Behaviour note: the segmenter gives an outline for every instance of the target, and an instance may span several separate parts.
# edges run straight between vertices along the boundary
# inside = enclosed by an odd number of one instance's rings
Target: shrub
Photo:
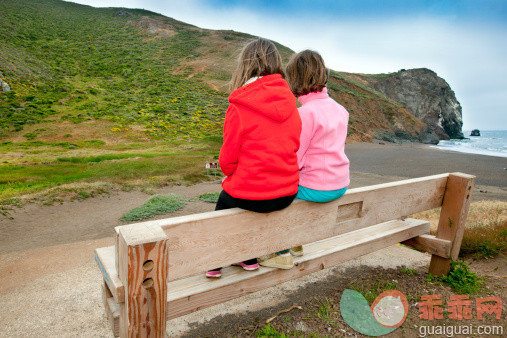
[[[216,203],[218,200],[219,194],[221,193],[206,193],[202,195],[197,198],[202,201],[212,203]]]
[[[38,135],[35,133],[27,133],[23,135],[27,140],[32,140]]]
[[[442,276],[442,281],[446,284],[450,286],[456,293],[461,294],[465,294],[476,293],[482,288],[484,284],[484,280],[471,271],[464,261],[453,261],[448,276]]]
[[[142,220],[158,215],[167,213],[171,213],[181,209],[184,207],[184,203],[178,198],[174,195],[170,194],[171,195],[159,195],[151,197],[146,203],[139,207],[135,208],[121,217],[120,220],[126,222]]]
[[[416,269],[414,268],[415,269],[410,269],[404,266],[403,266],[400,271],[400,272],[411,276],[415,274],[416,273]]]
[[[256,337],[262,338],[266,337],[270,337],[285,338],[286,336],[283,332],[281,333],[276,330],[277,329],[271,328],[270,324],[267,324],[264,328],[260,330],[256,333]]]

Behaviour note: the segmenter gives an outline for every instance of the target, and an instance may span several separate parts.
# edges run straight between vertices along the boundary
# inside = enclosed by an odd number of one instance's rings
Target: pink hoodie
[[[326,87],[320,92],[314,92],[298,97],[299,102],[303,105],[298,109],[302,122],[302,130],[300,140],[300,147],[297,153],[299,166],[299,185],[316,190],[336,190],[344,188],[350,184],[349,171],[349,160],[345,153],[345,143],[349,114],[345,108],[329,97]]]

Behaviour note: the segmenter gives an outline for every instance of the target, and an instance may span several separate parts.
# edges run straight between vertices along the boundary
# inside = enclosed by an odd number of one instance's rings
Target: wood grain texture
[[[167,239],[161,228],[154,226],[144,226],[132,227],[126,226],[119,229],[118,247],[119,277],[125,288],[125,302],[120,305],[120,337],[165,337],[166,320],[167,284],[167,264],[168,260]]]
[[[169,289],[167,311],[167,319],[172,318],[238,297],[270,287],[317,271],[392,245],[413,237],[429,232],[429,222],[411,219],[407,219],[403,221],[399,220],[384,223],[346,234],[324,240],[304,246],[305,256],[295,258],[295,267],[289,270],[285,270],[262,267],[256,271],[245,271],[240,268],[234,267],[224,269],[222,278],[218,280],[208,280],[202,274],[171,282],[167,285]]]
[[[120,336],[163,336],[165,332],[165,318],[170,318],[271,286],[403,241],[413,246],[433,253],[430,271],[444,271],[449,261],[459,253],[474,177],[469,175],[454,173],[413,179],[349,190],[341,199],[327,203],[315,203],[298,200],[284,210],[263,214],[234,209],[211,212],[127,225],[116,227],[117,239],[114,251],[117,263],[111,263],[111,248],[107,249],[106,265],[99,259],[111,280],[117,270],[119,284],[108,289],[119,294],[118,287],[124,287],[124,303],[118,302],[111,297],[107,298],[108,302],[114,301],[118,308]],[[289,270],[262,268],[253,273],[234,268],[224,268],[224,274],[231,272],[231,277],[211,281],[202,277],[203,271],[306,243],[304,256],[296,260],[296,268]],[[423,235],[429,231],[429,222],[414,220],[400,220],[411,214],[442,206],[444,204],[436,237]]]
[[[475,181],[475,176],[459,173],[454,173],[449,175],[448,181],[446,186],[445,193],[438,225],[436,237],[441,239],[448,240],[452,242],[450,258],[444,258],[433,254],[430,264],[429,272],[434,275],[447,275],[449,271],[451,261],[458,258],[460,248],[465,227],[466,220],[471,199],[471,195]]]
[[[304,246],[304,256],[294,258],[295,266],[292,270],[283,270],[263,267],[255,271],[246,271],[238,267],[227,267],[223,269],[223,278],[216,280],[211,280],[206,278],[201,274],[174,281],[168,283],[167,308],[167,319],[173,318],[216,304],[303,276],[317,271],[372,252],[425,233],[429,232],[429,222],[415,219],[405,219],[392,221],[313,243]],[[110,297],[109,302],[115,301]]]
[[[281,250],[285,248],[313,242],[336,235],[345,233],[371,225],[402,217],[417,212],[441,206],[448,174],[429,177],[407,180],[349,190],[341,199],[328,203],[315,203],[298,200],[284,210],[269,214],[259,214],[237,209],[217,211],[121,226],[116,228],[116,234],[120,231],[137,231],[141,237],[144,230],[159,226],[164,228],[169,240],[171,251],[169,266],[171,272],[169,279],[174,280],[213,268],[228,265],[234,262]]]
[[[237,209],[231,209],[185,216],[130,225],[130,227],[145,226],[161,226],[168,237],[171,253],[169,257],[170,280],[182,278],[210,269],[219,267],[299,245],[306,244],[380,223],[407,216],[411,214],[441,206],[448,174],[408,180],[349,190],[341,199],[327,203],[315,203],[298,200],[285,209],[267,214],[260,214]],[[344,214],[347,220],[336,223],[341,205],[348,210]]]
[[[451,241],[437,238],[431,235],[421,235],[405,241],[401,243],[403,244],[425,252],[445,258],[450,258],[451,247],[452,243]]]

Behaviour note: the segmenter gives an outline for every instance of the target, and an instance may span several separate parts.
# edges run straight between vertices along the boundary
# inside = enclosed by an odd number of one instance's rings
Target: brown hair
[[[325,87],[329,77],[329,71],[325,66],[324,62],[320,54],[311,50],[305,50],[293,56],[289,62],[286,69],[287,73],[287,79],[293,93],[297,96],[305,95],[311,92],[320,92]]]
[[[239,57],[239,63],[230,83],[230,90],[232,91],[244,85],[249,78],[274,74],[281,74],[283,78],[285,75],[283,71],[282,59],[274,43],[265,39],[259,38],[248,43],[243,49]]]

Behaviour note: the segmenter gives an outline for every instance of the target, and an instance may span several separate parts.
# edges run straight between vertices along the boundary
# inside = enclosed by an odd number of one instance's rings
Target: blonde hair
[[[274,43],[265,39],[259,38],[248,43],[243,49],[239,57],[239,62],[230,84],[230,90],[232,91],[244,85],[250,78],[274,74],[281,74],[283,78],[285,75],[283,71],[282,59]]]
[[[300,96],[305,95],[311,92],[320,92],[326,86],[329,76],[329,71],[325,66],[324,62],[321,56],[318,52],[310,50],[305,50],[293,56],[289,62],[286,69],[287,75],[287,80],[291,89],[295,96]]]

